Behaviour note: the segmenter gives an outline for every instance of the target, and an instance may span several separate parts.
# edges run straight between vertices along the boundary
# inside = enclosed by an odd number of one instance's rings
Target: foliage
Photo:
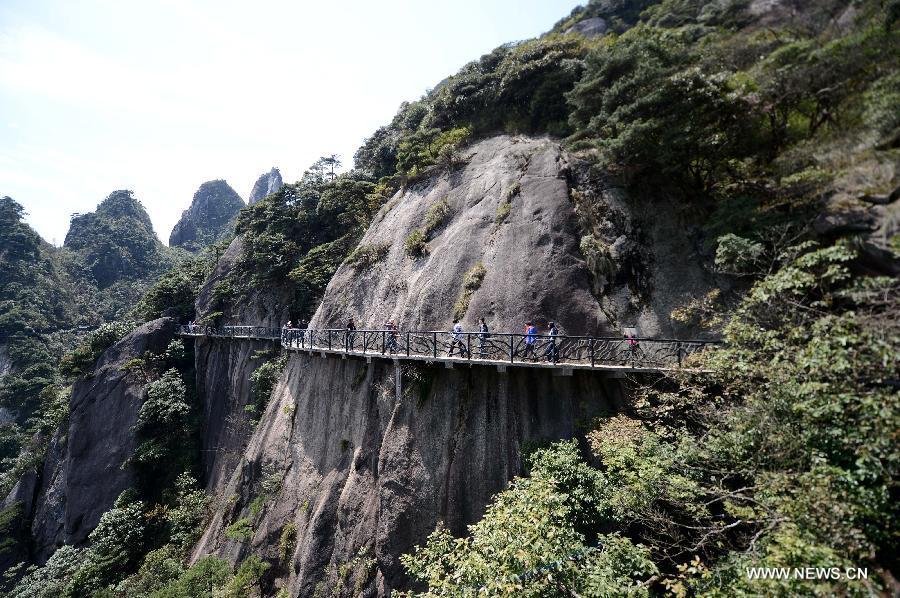
[[[570,130],[567,120],[568,112],[564,95],[580,76],[584,57],[590,43],[579,36],[549,36],[501,46],[464,67],[417,102],[404,103],[390,124],[378,129],[354,155],[355,166],[379,178],[399,174],[415,177],[436,164],[448,167],[458,161],[458,150],[474,137],[502,131],[509,132],[567,134]]]
[[[351,253],[347,258],[347,263],[356,269],[361,270],[366,270],[370,269],[376,264],[383,260],[391,247],[387,244],[378,244],[374,245],[360,245],[355,249]]]
[[[507,202],[501,202],[496,211],[495,218],[495,224],[499,225],[504,222],[511,212],[511,203]]]
[[[279,555],[282,563],[287,564],[290,560],[296,548],[297,536],[297,525],[293,522],[289,522],[283,526],[280,536],[279,543]]]
[[[461,320],[466,314],[472,294],[479,289],[484,278],[487,272],[482,262],[479,262],[466,273],[463,280],[463,287],[459,297],[454,307],[454,318]]]
[[[398,144],[397,163],[398,172],[411,177],[415,177],[424,172],[430,167],[436,165],[451,168],[459,162],[458,151],[471,139],[472,131],[470,127],[459,127],[444,131],[437,128],[420,129]]]
[[[179,576],[151,594],[151,598],[212,598],[218,595],[220,590],[232,579],[232,569],[226,561],[211,556],[207,556],[199,560]]]
[[[233,577],[225,587],[222,595],[226,598],[245,598],[248,596],[262,596],[261,579],[263,575],[271,566],[270,564],[262,561],[256,555],[252,555],[243,561]]]
[[[599,516],[598,505],[593,498],[598,491],[599,473],[580,460],[575,443],[562,443],[536,453],[532,462],[531,477],[514,479],[507,490],[496,495],[481,521],[469,527],[469,537],[456,539],[442,526],[429,536],[427,544],[400,559],[413,578],[428,584],[428,592],[408,592],[406,596],[432,596],[519,595],[523,596],[572,595],[647,594],[640,584],[656,572],[647,550],[618,535],[592,535],[594,542],[587,541],[584,533]]]
[[[687,188],[707,192],[719,181],[730,161],[750,155],[755,151],[753,122],[744,101],[730,92],[728,79],[720,75],[705,73],[689,64],[690,49],[683,39],[647,27],[636,27],[610,44],[596,49],[587,57],[585,73],[568,97],[572,105],[571,122],[582,145],[593,144],[603,150],[612,162],[627,165],[642,172],[654,172],[666,177],[673,177]]]
[[[148,321],[161,317],[173,317],[183,321],[193,319],[195,302],[200,288],[215,265],[216,255],[222,251],[222,246],[214,246],[203,255],[190,257],[175,265],[161,276],[147,291],[135,307],[133,312],[137,318]]]
[[[244,541],[252,537],[253,533],[252,523],[249,518],[241,518],[231,524],[225,528],[225,536],[230,539],[237,541]]]
[[[250,377],[251,384],[250,399],[244,410],[250,414],[254,421],[258,421],[270,399],[273,390],[282,373],[287,362],[287,355],[283,355],[277,358],[267,361],[255,370]]]
[[[871,588],[886,588],[880,574],[900,533],[897,506],[893,494],[900,454],[892,435],[900,426],[900,397],[891,383],[900,374],[897,281],[854,274],[856,254],[846,243],[821,248],[805,242],[786,251],[787,261],[753,285],[724,328],[726,345],[701,357],[705,374],[684,373],[643,388],[625,413],[599,420],[588,437],[596,467],[581,460],[576,443],[560,443],[533,454],[530,478],[513,480],[510,489],[496,496],[480,522],[470,527],[468,537],[457,539],[441,528],[402,562],[412,576],[428,585],[428,595],[579,593],[603,595],[666,589],[678,595],[868,594],[868,587],[844,580],[748,580],[747,566],[868,566]],[[599,566],[593,540],[608,550],[624,541],[625,555]],[[623,560],[633,560],[637,578],[609,571]],[[607,535],[611,527],[622,535]]]
[[[89,373],[94,366],[98,358],[110,347],[123,338],[135,328],[135,323],[128,321],[115,321],[105,323],[89,334],[85,342],[69,353],[63,356],[59,368],[62,375],[67,378],[73,378],[82,377]]]
[[[758,262],[765,250],[761,244],[730,233],[719,238],[715,259],[716,266],[722,271],[737,274],[746,274],[755,273]]]
[[[89,595],[120,579],[122,575],[135,567],[142,552],[145,529],[142,502],[132,502],[126,491],[118,498],[113,508],[102,515],[98,524],[89,536],[90,545],[85,551],[83,560],[77,570],[73,572],[63,592],[63,596],[79,597]]]
[[[408,256],[414,258],[422,256],[426,253],[426,240],[424,230],[417,228],[412,231],[404,240],[404,248]]]
[[[579,248],[584,257],[589,271],[593,277],[594,283],[595,293],[597,293],[608,283],[609,283],[616,272],[616,264],[612,257],[609,246],[600,239],[591,234],[583,236],[580,241]]]
[[[209,498],[203,490],[199,488],[195,479],[187,473],[183,473],[176,478],[174,485],[176,498],[174,507],[167,511],[167,520],[170,530],[170,542],[180,550],[187,550],[198,540],[208,512]]]
[[[179,475],[191,469],[196,461],[196,423],[187,388],[179,371],[171,367],[160,376],[146,385],[146,399],[139,410],[135,429],[139,444],[128,463],[136,470],[140,489],[145,496],[156,497],[163,488],[172,487]]]
[[[441,198],[429,207],[425,214],[423,225],[410,233],[404,241],[404,245],[407,255],[414,258],[419,257],[427,253],[427,249],[426,245],[431,236],[437,229],[441,227],[451,212],[449,204],[445,198]]]

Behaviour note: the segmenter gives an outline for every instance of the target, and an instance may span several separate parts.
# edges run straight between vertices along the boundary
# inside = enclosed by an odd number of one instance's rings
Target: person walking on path
[[[529,358],[536,359],[535,346],[537,329],[530,320],[526,325],[525,332],[525,349],[523,355],[523,360]]]
[[[550,322],[549,327],[549,339],[547,347],[544,354],[547,360],[557,363],[558,355],[557,338],[559,334],[559,330],[554,322]]]
[[[489,329],[486,323],[485,318],[481,317],[479,325],[479,333],[478,337],[479,343],[478,348],[479,354],[479,358],[484,358],[486,355],[485,349],[486,349],[489,336]]]
[[[467,350],[464,342],[463,341],[463,329],[458,320],[454,320],[453,325],[452,339],[448,356],[452,357],[454,350],[458,345],[459,349],[459,355],[465,357],[467,354]]]
[[[345,332],[345,350],[350,351],[353,347],[353,343],[355,335],[357,329],[353,318],[352,317],[347,320]]]
[[[304,346],[306,333],[309,324],[306,319],[302,319],[299,323],[298,326],[300,330],[299,336],[299,340],[300,346]]]
[[[288,320],[284,325],[282,329],[282,343],[287,342],[289,332],[292,327],[292,321]]]
[[[382,355],[386,352],[392,354],[397,352],[397,326],[393,319],[386,323],[385,340]]]

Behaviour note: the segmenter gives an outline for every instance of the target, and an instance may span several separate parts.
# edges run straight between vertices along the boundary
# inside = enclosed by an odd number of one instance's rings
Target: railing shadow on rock
[[[625,367],[639,369],[666,369],[684,365],[688,357],[718,343],[718,341],[574,336],[518,333],[430,331],[401,331],[370,329],[347,330],[343,329],[322,329],[272,328],[253,326],[221,326],[186,325],[178,327],[180,336],[247,339],[277,341],[286,349],[374,356],[402,359],[478,362],[495,364],[542,365],[549,367]]]

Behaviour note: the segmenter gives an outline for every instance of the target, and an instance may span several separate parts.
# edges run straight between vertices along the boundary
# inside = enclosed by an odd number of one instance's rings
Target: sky
[[[348,168],[363,139],[391,119],[402,102],[416,99],[448,75],[502,43],[538,36],[580,3],[566,0],[456,0],[449,2],[398,0],[267,1],[189,0],[0,0],[0,196],[8,195],[26,207],[28,221],[47,241],[62,244],[71,214],[92,211],[112,190],[131,189],[146,208],[163,243],[202,181],[224,178],[246,201],[256,177],[277,165],[286,182],[293,182],[319,156],[337,152]]]

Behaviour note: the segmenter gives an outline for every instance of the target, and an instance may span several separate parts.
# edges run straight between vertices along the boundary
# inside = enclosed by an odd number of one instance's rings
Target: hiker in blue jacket
[[[526,323],[525,334],[525,348],[523,354],[523,360],[529,358],[536,359],[535,346],[537,329],[531,321]]]

